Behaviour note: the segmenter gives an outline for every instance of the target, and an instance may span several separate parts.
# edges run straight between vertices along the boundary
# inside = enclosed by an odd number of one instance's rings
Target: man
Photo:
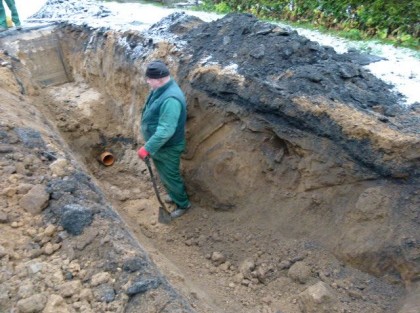
[[[171,218],[177,218],[184,214],[191,206],[180,171],[180,161],[181,155],[185,148],[186,100],[184,95],[177,83],[173,80],[167,67],[163,62],[156,60],[148,64],[146,71],[146,80],[148,84],[152,89],[147,99],[143,109],[141,120],[141,130],[146,143],[137,152],[139,157],[144,160],[147,157],[151,157],[158,172],[160,178],[171,200],[176,204],[176,208],[171,214]]]
[[[18,13],[15,5],[15,1],[13,0],[5,0],[6,3],[11,12],[12,16],[12,20],[16,28],[16,29],[20,30],[21,29],[21,25]],[[8,29],[6,15],[5,9],[3,4],[3,0],[0,0],[0,32],[4,31]]]

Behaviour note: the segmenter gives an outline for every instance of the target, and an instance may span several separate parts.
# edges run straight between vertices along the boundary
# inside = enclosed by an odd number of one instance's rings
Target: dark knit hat
[[[169,69],[167,67],[162,61],[156,60],[148,64],[146,71],[146,75],[148,78],[155,79],[162,78],[170,75]]]

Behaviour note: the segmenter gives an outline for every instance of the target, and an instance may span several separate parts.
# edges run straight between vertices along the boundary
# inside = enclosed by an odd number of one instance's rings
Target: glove
[[[150,155],[148,151],[144,148],[144,146],[140,148],[137,152],[137,153],[140,159],[141,158],[142,160],[146,160],[144,159],[146,158]]]

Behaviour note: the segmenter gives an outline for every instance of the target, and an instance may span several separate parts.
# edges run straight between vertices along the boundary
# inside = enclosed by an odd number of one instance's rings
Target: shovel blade
[[[158,218],[158,222],[164,224],[168,224],[172,219],[170,213],[166,211],[166,210],[161,207],[159,207]]]

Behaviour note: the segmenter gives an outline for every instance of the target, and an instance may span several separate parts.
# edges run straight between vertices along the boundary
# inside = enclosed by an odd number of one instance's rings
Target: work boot
[[[182,208],[178,207],[173,211],[172,211],[170,215],[172,216],[170,217],[174,219],[179,217],[183,215],[191,208],[191,204],[189,204],[186,208]]]

